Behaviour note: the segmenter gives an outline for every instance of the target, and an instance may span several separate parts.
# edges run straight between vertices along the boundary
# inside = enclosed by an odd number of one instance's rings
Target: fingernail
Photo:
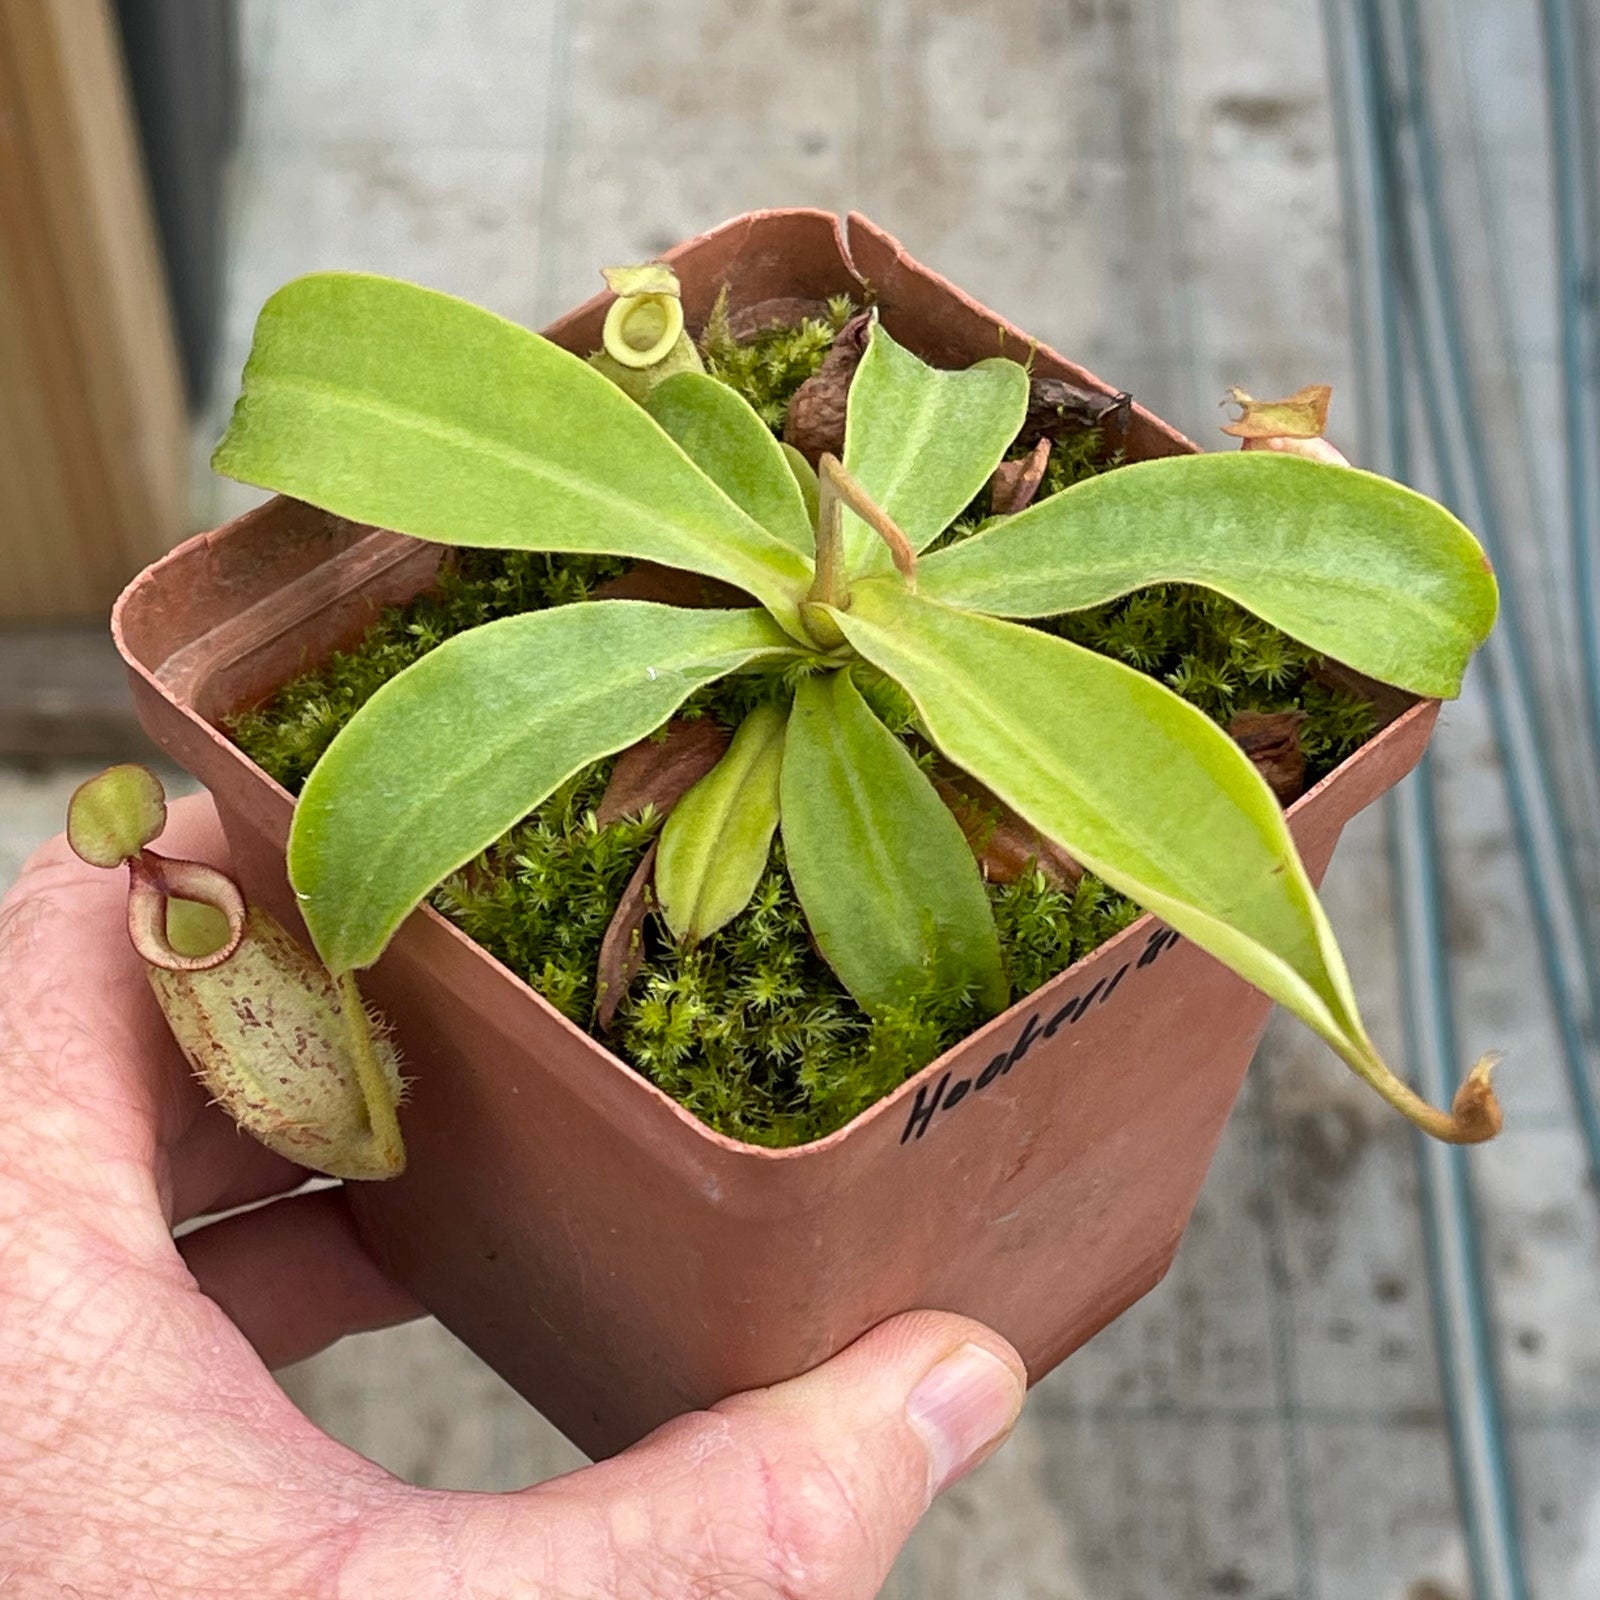
[[[1020,1411],[1024,1394],[1023,1385],[1010,1367],[978,1344],[965,1343],[935,1365],[918,1383],[907,1402],[908,1419],[927,1444],[930,1460],[930,1497],[937,1494],[965,1473],[1011,1430]]]

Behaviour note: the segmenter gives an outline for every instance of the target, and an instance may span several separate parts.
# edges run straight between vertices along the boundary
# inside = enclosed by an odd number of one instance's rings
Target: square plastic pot
[[[351,1187],[358,1223],[375,1255],[447,1325],[591,1456],[617,1451],[675,1414],[808,1369],[892,1313],[925,1305],[973,1315],[1013,1341],[1036,1380],[1157,1283],[1170,1264],[1270,1008],[1267,999],[1148,916],[953,1049],[842,1130],[812,1145],[771,1152],[717,1135],[579,1029],[429,907],[409,920],[363,986],[394,1023],[413,1085],[402,1119],[411,1159],[400,1180]],[[283,860],[293,801],[219,732],[218,721],[359,636],[381,607],[413,598],[433,580],[440,550],[281,499],[183,545],[133,581],[113,619],[145,728],[214,795],[248,896],[298,927]],[[887,328],[929,360],[954,367],[1002,351],[1083,385],[1106,387],[971,301],[862,218],[789,210],[744,216],[671,252],[693,328],[726,282],[736,303],[872,290]],[[1389,696],[1385,730],[1291,808],[1292,830],[1313,876],[1320,880],[1344,823],[1410,770],[1424,749],[1438,706]],[[1134,410],[1124,444],[1133,459],[1194,448],[1153,416]],[[557,322],[550,336],[580,353],[597,346],[604,296]]]

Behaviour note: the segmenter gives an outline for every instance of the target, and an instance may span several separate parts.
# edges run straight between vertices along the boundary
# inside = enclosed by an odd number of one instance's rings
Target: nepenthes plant
[[[694,607],[640,598],[597,599],[499,619],[447,640],[383,686],[343,728],[304,785],[290,837],[289,873],[318,952],[335,975],[369,965],[427,894],[583,769],[652,735],[706,684],[746,675],[767,685],[720,758],[665,818],[651,862],[653,897],[676,940],[704,941],[750,903],[777,837],[815,946],[865,1012],[878,1015],[933,985],[974,996],[991,1015],[1015,999],[971,841],[938,784],[935,763],[966,776],[1057,848],[1289,1008],[1411,1121],[1443,1140],[1476,1142],[1500,1126],[1486,1059],[1473,1068],[1450,1111],[1426,1105],[1385,1063],[1365,1031],[1342,956],[1272,790],[1232,737],[1152,677],[1049,631],[1048,623],[1158,582],[1214,590],[1316,652],[1414,695],[1452,697],[1497,611],[1494,575],[1469,530],[1427,497],[1364,471],[1263,451],[1171,457],[1117,468],[943,542],[1015,441],[1030,400],[1025,367],[997,357],[956,372],[931,368],[869,318],[847,399],[842,450],[808,461],[780,442],[742,396],[700,369],[669,269],[653,264],[615,273],[603,353],[587,363],[535,334],[449,296],[376,276],[322,273],[287,284],[265,306],[217,469],[348,517],[454,547],[617,556],[709,579],[726,603]],[[902,697],[925,758],[888,728],[876,709],[886,691]]]

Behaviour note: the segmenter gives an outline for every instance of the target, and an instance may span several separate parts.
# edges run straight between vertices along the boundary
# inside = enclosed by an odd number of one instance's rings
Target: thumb
[[[561,1565],[569,1579],[601,1562],[609,1578],[593,1592],[642,1600],[709,1593],[749,1600],[868,1600],[877,1594],[898,1551],[936,1493],[986,1457],[1008,1435],[1022,1404],[1026,1375],[1020,1358],[999,1336],[971,1321],[945,1313],[917,1312],[894,1318],[803,1378],[729,1399],[711,1410],[673,1421],[620,1457],[532,1491],[525,1498],[562,1546],[566,1529],[587,1528],[601,1548],[568,1548]]]

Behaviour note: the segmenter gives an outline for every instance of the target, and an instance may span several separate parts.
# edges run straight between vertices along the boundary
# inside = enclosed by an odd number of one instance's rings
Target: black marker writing
[[[1108,979],[1100,978],[1086,991],[1069,999],[1045,1020],[1041,1011],[1029,1015],[1013,1044],[992,1057],[978,1074],[953,1080],[953,1073],[947,1070],[934,1086],[920,1085],[899,1143],[922,1139],[935,1115],[952,1109],[973,1093],[981,1092],[1020,1063],[1039,1039],[1052,1039],[1062,1028],[1077,1023],[1094,1004],[1106,1004],[1132,966],[1145,969],[1179,941],[1178,933],[1161,926],[1150,935],[1145,947],[1135,963],[1125,963]]]

